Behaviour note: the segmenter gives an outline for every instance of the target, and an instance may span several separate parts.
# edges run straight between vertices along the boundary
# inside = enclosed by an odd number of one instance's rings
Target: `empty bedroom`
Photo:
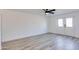
[[[1,32],[1,49],[4,50],[79,50],[79,9],[0,9],[0,16],[1,28],[0,26],[1,30],[0,30]]]

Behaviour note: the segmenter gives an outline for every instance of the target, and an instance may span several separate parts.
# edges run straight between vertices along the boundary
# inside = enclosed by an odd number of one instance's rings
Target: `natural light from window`
[[[72,27],[73,25],[73,23],[72,18],[66,18],[66,27]]]
[[[63,19],[58,19],[58,27],[63,27]]]

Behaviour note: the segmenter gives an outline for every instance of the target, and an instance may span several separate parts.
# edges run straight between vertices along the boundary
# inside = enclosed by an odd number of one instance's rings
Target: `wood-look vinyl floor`
[[[49,34],[44,34],[31,37],[25,38],[24,38],[17,40],[6,42],[2,43],[2,49],[5,50],[79,50],[79,39],[77,38],[67,36],[63,35],[54,34],[48,33]]]

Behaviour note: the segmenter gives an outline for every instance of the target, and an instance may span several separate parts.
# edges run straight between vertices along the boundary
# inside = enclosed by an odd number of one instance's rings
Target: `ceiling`
[[[40,14],[44,14],[44,11],[41,9],[11,9],[14,11],[22,12],[27,13]],[[55,14],[55,15],[66,14],[64,13],[69,13],[77,11],[79,11],[79,9],[56,9]]]
[[[66,13],[70,13],[74,12],[79,11],[79,9],[56,9],[55,14],[56,15],[65,14]]]

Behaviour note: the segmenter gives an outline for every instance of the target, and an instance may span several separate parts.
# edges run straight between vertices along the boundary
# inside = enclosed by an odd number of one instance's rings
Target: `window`
[[[72,23],[73,23],[72,18],[66,18],[66,27],[72,27],[73,26]]]
[[[58,27],[63,27],[63,19],[58,19]]]

